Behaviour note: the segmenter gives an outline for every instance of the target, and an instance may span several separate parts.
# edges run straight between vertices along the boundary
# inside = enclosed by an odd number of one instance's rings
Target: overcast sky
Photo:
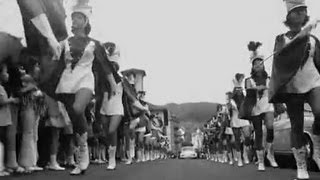
[[[179,103],[204,101],[209,102],[224,102],[224,93],[232,88],[232,79],[237,72],[241,72],[248,76],[250,71],[249,54],[247,47],[248,42],[253,40],[262,42],[261,52],[267,56],[272,53],[275,36],[287,30],[283,23],[286,13],[285,5],[282,0],[171,0],[90,0],[93,7],[93,15],[91,19],[92,29],[91,36],[103,42],[108,41],[116,42],[121,47],[121,69],[134,68],[144,69],[147,74],[145,81],[145,88],[149,101],[155,104],[163,104],[171,102]],[[7,31],[17,36],[24,36],[19,11],[15,0],[0,0],[0,30]],[[309,6],[309,12],[312,20],[320,16],[320,0],[306,0]],[[265,64],[270,72],[271,59]],[[319,36],[319,29],[314,33]]]

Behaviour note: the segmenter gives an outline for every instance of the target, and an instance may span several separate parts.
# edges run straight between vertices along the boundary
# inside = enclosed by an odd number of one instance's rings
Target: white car
[[[194,147],[192,146],[185,146],[181,148],[181,152],[179,156],[180,159],[182,159],[193,158],[191,159],[197,158],[197,154]]]

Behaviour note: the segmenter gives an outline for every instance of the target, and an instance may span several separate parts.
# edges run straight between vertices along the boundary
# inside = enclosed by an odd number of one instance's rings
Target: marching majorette
[[[219,141],[218,136],[220,129],[220,124],[216,116],[213,116],[211,120],[207,123],[205,128],[206,132],[204,139],[204,144],[207,151],[206,150],[207,156],[207,160],[212,160],[210,161],[218,162],[218,156],[217,152],[218,144]]]
[[[231,138],[232,140],[233,133],[232,129],[230,125],[230,117],[228,109],[226,104],[222,104],[224,105],[219,106],[218,114],[217,117],[218,121],[221,125],[221,126],[218,137],[219,143],[218,147],[219,155],[219,162],[224,163],[228,163],[228,158],[230,164],[233,164],[233,160],[234,159],[230,158],[231,148]]]
[[[109,93],[107,92],[104,93],[103,102],[100,110],[101,118],[106,137],[108,141],[106,144],[107,148],[108,146],[109,161],[107,169],[110,170],[114,170],[116,167],[116,157],[117,141],[118,135],[117,131],[120,124],[124,115],[124,108],[122,99],[123,93],[123,84],[121,80],[116,87],[116,93],[109,98]],[[111,42],[106,42],[108,43],[104,43],[104,46],[109,59],[114,67],[117,73],[120,68],[119,64],[120,54],[119,48],[116,44]]]
[[[255,42],[251,41],[248,45],[248,50],[253,52],[250,58],[250,61],[252,65],[251,72],[251,76],[245,80],[246,97],[243,104],[249,109],[246,111],[250,113],[249,118],[252,122],[254,128],[255,134],[255,143],[256,151],[258,159],[258,171],[264,171],[265,169],[264,159],[265,153],[262,140],[263,140],[263,135],[262,126],[264,121],[267,131],[267,135],[266,139],[267,143],[265,148],[267,151],[267,157],[272,167],[279,167],[275,160],[272,149],[273,145],[274,133],[273,125],[274,119],[274,108],[273,104],[269,103],[268,100],[269,77],[265,69],[263,61],[265,57],[257,52],[258,48],[262,45],[260,42]]]
[[[239,150],[238,147],[240,140],[240,136],[243,135],[244,137],[244,142],[243,159],[245,164],[249,164],[248,154],[250,147],[249,149],[250,143],[250,133],[251,135],[250,128],[251,126],[249,122],[244,122],[247,120],[244,120],[238,117],[241,105],[244,101],[245,97],[244,92],[244,87],[245,75],[241,73],[236,73],[234,78],[233,81],[234,88],[233,89],[231,101],[231,105],[232,111],[235,111],[235,113],[232,113],[232,121],[236,123],[232,123],[235,139],[235,149]],[[242,165],[241,161],[238,161],[238,165]],[[238,154],[239,157],[239,153],[235,152],[234,154]],[[235,158],[238,159],[238,157]]]
[[[103,93],[107,92],[111,95],[116,94],[116,84],[121,81],[121,79],[114,69],[106,54],[105,50],[101,44],[101,43],[93,39],[88,36],[91,30],[90,21],[89,21],[92,11],[92,7],[88,4],[88,0],[79,0],[77,4],[72,9],[72,32],[74,36],[68,38],[65,44],[64,64],[62,73],[55,91],[59,100],[60,101],[65,104],[66,109],[71,120],[79,149],[79,162],[74,170],[69,174],[74,175],[84,174],[89,164],[89,156],[87,140],[88,136],[87,130],[88,128],[87,120],[85,116],[85,109],[91,101],[94,95],[98,97],[103,97]]]
[[[135,128],[136,139],[137,157],[137,162],[145,162],[145,133],[146,133],[149,120],[147,113],[140,113],[140,117],[139,115],[138,121]],[[138,98],[140,102],[145,108],[149,109],[148,103],[144,101],[145,93],[140,91],[139,93],[138,91]]]
[[[310,105],[315,118],[313,126],[313,132],[314,136],[310,137],[314,140],[314,156],[312,156],[320,169],[320,106],[318,105],[320,101],[320,76],[319,72],[320,62],[320,45],[319,41],[315,36],[311,35],[307,28],[303,29],[309,20],[305,0],[285,0],[287,11],[286,21],[284,23],[289,29],[289,31],[276,37],[275,44],[275,52],[277,52],[274,57],[273,62],[269,93],[270,102],[275,103],[285,103],[287,107],[287,112],[291,121],[291,144],[297,166],[297,179],[309,179],[309,175],[307,171],[306,155],[307,155],[305,136],[303,131],[304,125],[304,103],[306,102]]]
[[[236,102],[236,100],[235,99],[239,96],[236,96],[236,91],[232,92],[228,92],[226,93],[227,97],[227,103],[229,111],[231,121],[231,125],[235,140],[235,147],[237,159],[237,163],[238,167],[242,167],[244,162],[245,164],[249,164],[248,153],[247,155],[248,147],[248,143],[244,143],[245,144],[243,154],[243,157],[242,155],[241,150],[241,136],[243,135],[246,141],[248,142],[250,139],[250,123],[249,121],[238,118],[239,111],[239,107]],[[242,162],[242,156],[244,160]],[[229,156],[232,157],[232,155]]]

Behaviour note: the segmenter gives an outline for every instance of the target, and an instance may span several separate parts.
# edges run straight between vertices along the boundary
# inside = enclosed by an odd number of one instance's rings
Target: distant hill
[[[169,109],[170,112],[176,116],[182,126],[186,127],[187,131],[195,128],[201,125],[207,120],[211,118],[216,112],[217,103],[200,102],[198,103],[187,103],[179,104],[171,103],[164,106]]]

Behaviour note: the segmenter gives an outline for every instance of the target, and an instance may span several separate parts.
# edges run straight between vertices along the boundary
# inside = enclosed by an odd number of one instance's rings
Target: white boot
[[[238,161],[237,157],[236,153],[237,155],[237,151],[234,149],[233,148],[233,153],[235,156],[234,157],[234,161]]]
[[[221,163],[223,162],[223,154],[219,153],[218,156],[218,162]]]
[[[243,154],[243,158],[244,164],[249,164],[250,162],[248,156],[249,147],[245,146],[244,145]]]
[[[116,167],[116,158],[115,160],[116,152],[116,146],[110,146],[108,150],[109,160],[108,166],[107,169],[110,170],[114,170]]]
[[[214,155],[212,154],[210,154],[210,157],[209,155],[208,160],[213,161],[214,161]]]
[[[58,171],[62,171],[66,169],[62,167],[57,163],[56,159],[56,155],[50,155],[50,162],[48,166],[48,169],[51,170]]]
[[[135,140],[133,139],[132,141],[130,138],[129,143],[129,149],[131,158],[134,158],[135,156]]]
[[[243,163],[241,155],[241,151],[237,152],[239,151],[236,152],[237,156],[237,161],[238,159],[237,164],[238,167],[242,167],[243,165]]]
[[[262,150],[258,151],[256,151],[258,159],[258,171],[265,171],[264,158],[264,151]]]
[[[137,149],[137,161],[136,162],[138,163],[142,162],[142,153],[140,148],[138,151]]]
[[[234,164],[233,160],[233,156],[232,153],[228,153],[229,161],[229,165],[233,165]]]
[[[150,151],[148,150],[146,151],[145,152],[145,157],[146,161],[149,161],[150,159]]]
[[[218,154],[216,152],[214,155],[214,162],[218,162],[220,160],[218,158]]]
[[[141,158],[142,162],[146,162],[145,154],[145,150],[144,147],[141,151]]]
[[[307,170],[306,157],[306,149],[307,148],[303,147],[299,149],[293,148],[292,149],[296,161],[297,169],[297,178],[300,179],[309,179],[309,175]]]
[[[278,165],[276,161],[275,160],[273,149],[273,144],[271,143],[267,143],[266,145],[267,155],[268,156],[266,156],[269,161],[271,166],[274,168],[278,168]]]
[[[132,159],[130,151],[125,152],[127,153],[128,158],[126,162],[124,163],[127,165],[133,164],[132,163]]]
[[[227,163],[228,161],[228,152],[226,151],[224,151],[223,156],[223,163]]]
[[[317,165],[319,170],[320,170],[320,136],[318,135],[314,135],[313,138],[314,139],[313,146],[314,147],[313,158]]]
[[[73,169],[70,173],[70,175],[77,175],[84,174],[89,165],[89,152],[87,140],[88,139],[87,134],[88,133],[85,133],[81,135],[77,134],[76,137],[79,145],[78,160],[79,161],[78,164],[75,169]]]

